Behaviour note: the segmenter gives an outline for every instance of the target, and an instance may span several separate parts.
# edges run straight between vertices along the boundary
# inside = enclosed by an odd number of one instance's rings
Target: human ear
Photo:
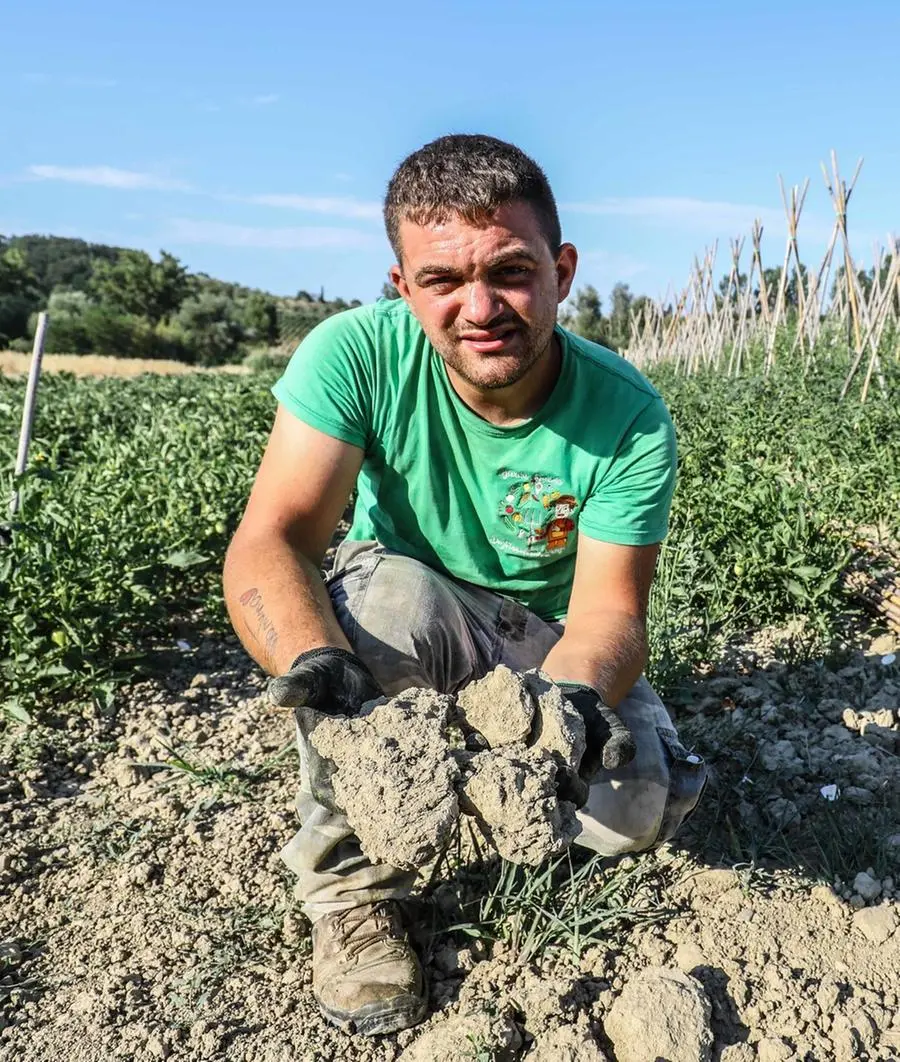
[[[578,255],[575,247],[570,243],[563,243],[556,261],[556,269],[558,289],[558,302],[562,302],[568,295],[572,286],[577,266]]]
[[[410,293],[408,285],[403,275],[400,264],[394,264],[389,271],[389,278],[405,301],[409,302]]]

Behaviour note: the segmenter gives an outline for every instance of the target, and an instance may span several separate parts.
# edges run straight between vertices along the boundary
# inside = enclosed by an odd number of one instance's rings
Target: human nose
[[[503,304],[496,292],[491,285],[482,281],[472,282],[467,287],[465,306],[465,314],[470,323],[478,325],[487,325],[503,312]]]

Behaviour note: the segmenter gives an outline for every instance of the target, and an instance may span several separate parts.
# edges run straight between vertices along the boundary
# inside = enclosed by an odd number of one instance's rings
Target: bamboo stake
[[[24,404],[15,468],[16,479],[22,476],[26,470],[37,400],[37,393],[41,370],[45,339],[49,318],[47,312],[41,312],[38,316]],[[20,504],[20,490],[16,485],[9,506],[9,514],[11,519],[17,515]]]

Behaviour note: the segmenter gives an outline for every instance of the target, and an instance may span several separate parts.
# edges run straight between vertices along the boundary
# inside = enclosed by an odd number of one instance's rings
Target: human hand
[[[319,754],[309,737],[323,717],[351,717],[357,715],[365,702],[382,697],[383,693],[366,665],[351,652],[337,647],[323,647],[310,650],[299,655],[285,674],[271,679],[268,688],[269,700],[276,706],[293,708],[297,725],[304,739],[307,765],[307,782],[314,798],[332,811],[342,811],[335,802],[332,779],[335,769],[333,762]]]
[[[383,693],[366,665],[352,652],[338,647],[319,647],[300,654],[285,674],[271,679],[268,688],[270,701],[278,707],[309,708],[330,716],[352,716],[357,714],[364,702],[381,697]]]
[[[558,682],[561,692],[584,719],[586,734],[586,749],[579,771],[581,778],[590,784],[601,767],[611,771],[629,764],[635,755],[636,749],[634,739],[628,727],[612,708],[607,705],[598,691],[587,684],[568,682]]]

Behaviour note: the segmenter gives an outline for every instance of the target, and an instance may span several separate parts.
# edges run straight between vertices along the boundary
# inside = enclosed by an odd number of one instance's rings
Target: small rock
[[[830,1016],[833,1012],[840,998],[840,993],[838,988],[833,980],[826,979],[822,981],[816,995],[816,1003],[823,1014]]]
[[[151,1036],[147,1041],[145,1046],[149,1054],[159,1058],[168,1059],[171,1049],[168,1044],[164,1043],[158,1036]]]
[[[677,948],[673,957],[676,966],[684,973],[689,973],[696,968],[708,965],[708,961],[702,950],[698,945],[689,942],[681,945]]]
[[[767,803],[765,807],[766,816],[778,829],[785,829],[800,821],[800,812],[795,802],[782,797],[777,797]]]
[[[793,1051],[783,1039],[774,1037],[767,1037],[760,1040],[757,1045],[757,1057],[760,1062],[784,1062],[793,1057]]]
[[[142,773],[135,764],[127,761],[119,761],[112,766],[111,773],[113,781],[121,788],[128,788],[137,785],[143,780]]]
[[[209,679],[207,675],[203,673],[198,673],[193,676],[188,687],[194,689],[201,686],[208,685]]]
[[[830,886],[824,885],[818,885],[813,888],[810,895],[812,900],[819,903],[837,913],[843,912],[843,908],[840,897],[836,893]]]
[[[618,1062],[656,1062],[661,1058],[673,1062],[709,1062],[714,1039],[710,1027],[711,1005],[699,982],[678,970],[662,967],[651,967],[629,980],[607,1015],[604,1025],[606,1033],[612,1042]]]
[[[769,772],[795,770],[802,766],[802,762],[798,756],[793,744],[787,740],[781,740],[774,742],[763,742],[760,747],[759,758],[762,765]]]
[[[607,1057],[596,1043],[586,1025],[562,1025],[554,1030],[536,1036],[535,1041],[527,1056],[527,1062],[607,1062]]]
[[[725,1047],[720,1056],[720,1062],[753,1062],[756,1058],[753,1048],[749,1043],[739,1043]]]
[[[471,1062],[473,1058],[486,1057],[495,1062],[512,1062],[522,1044],[521,1034],[512,1019],[505,1015],[493,1016],[483,1010],[473,1013],[437,1020],[426,1028],[417,1039],[398,1056],[397,1062],[434,1062],[435,1058],[446,1062]]]
[[[893,752],[900,744],[900,732],[872,723],[862,725],[862,732],[863,740],[872,745]]]
[[[841,791],[841,795],[844,800],[859,806],[866,806],[872,804],[875,799],[875,794],[868,789],[860,786],[846,786]]]
[[[876,899],[881,893],[882,889],[881,882],[864,871],[856,875],[853,884],[854,891],[868,901]]]
[[[852,1062],[859,1057],[862,1046],[858,1035],[845,1014],[839,1012],[834,1018],[830,1032],[835,1062]]]
[[[896,926],[896,916],[892,905],[883,904],[876,907],[865,908],[856,912],[852,919],[854,928],[874,944],[882,944],[892,935]]]

